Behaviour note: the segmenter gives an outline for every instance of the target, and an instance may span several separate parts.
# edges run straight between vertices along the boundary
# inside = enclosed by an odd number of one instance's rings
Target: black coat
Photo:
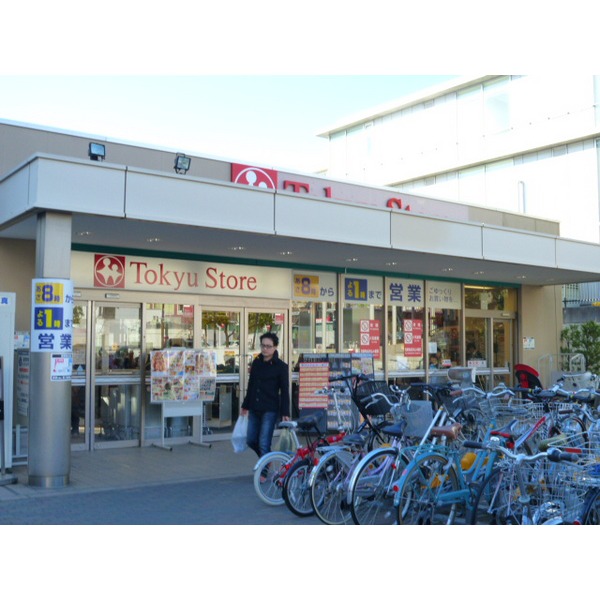
[[[273,358],[266,362],[261,354],[252,361],[247,392],[241,408],[259,412],[277,412],[280,417],[289,416],[289,372],[288,365],[278,357],[277,351],[275,351]]]

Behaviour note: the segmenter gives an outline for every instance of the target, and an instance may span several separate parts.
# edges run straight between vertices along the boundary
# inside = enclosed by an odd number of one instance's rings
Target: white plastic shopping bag
[[[277,445],[277,450],[284,452],[290,453],[294,453],[297,449],[297,445],[293,436],[289,429],[285,428],[280,433]]]
[[[235,453],[240,453],[244,451],[247,447],[246,443],[248,423],[248,419],[247,415],[240,415],[236,422],[233,432],[231,440],[233,447]]]

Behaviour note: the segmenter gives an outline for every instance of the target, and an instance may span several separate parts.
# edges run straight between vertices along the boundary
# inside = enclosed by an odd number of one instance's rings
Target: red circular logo
[[[108,288],[124,288],[125,284],[125,256],[98,254],[95,255],[94,270],[94,286]]]

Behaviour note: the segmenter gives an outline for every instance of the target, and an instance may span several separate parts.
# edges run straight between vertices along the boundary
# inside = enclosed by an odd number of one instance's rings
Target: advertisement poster
[[[51,359],[51,381],[63,381],[71,379],[72,371],[72,356],[71,352],[66,354],[52,354]]]
[[[423,321],[418,319],[405,319],[403,323],[404,345],[404,357],[423,357],[423,347],[422,343],[423,339]]]
[[[380,335],[380,324],[379,320],[371,320],[365,319],[360,321],[360,352],[369,352],[373,354],[373,358],[378,359],[381,357]]]
[[[166,402],[184,402],[213,401],[216,389],[216,351],[202,351],[190,349],[166,349],[151,352],[151,402],[155,403]]]
[[[315,363],[300,363],[299,368],[299,409],[316,408],[327,408],[328,402],[328,394],[319,392],[329,387],[329,362],[317,362]]]
[[[17,365],[15,387],[15,392],[17,407],[17,413],[22,416],[28,416],[30,377],[30,356],[28,352],[16,352]]]

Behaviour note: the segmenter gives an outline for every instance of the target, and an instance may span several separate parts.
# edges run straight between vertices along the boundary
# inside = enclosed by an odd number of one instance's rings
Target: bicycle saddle
[[[306,415],[301,417],[297,419],[297,427],[302,431],[308,431],[312,429],[318,430],[318,418],[315,414]]]
[[[386,426],[381,429],[381,433],[395,437],[399,438],[403,436],[404,430],[404,423],[394,423],[394,424]]]

